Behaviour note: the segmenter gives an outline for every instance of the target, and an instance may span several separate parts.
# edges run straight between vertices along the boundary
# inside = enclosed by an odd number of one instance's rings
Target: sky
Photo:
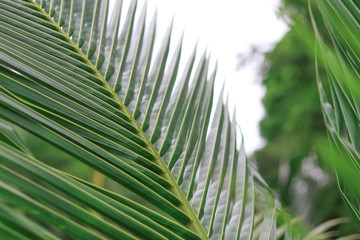
[[[236,108],[236,118],[244,136],[246,152],[250,154],[256,149],[260,148],[264,143],[260,136],[258,124],[265,114],[260,100],[264,94],[265,90],[261,85],[261,80],[258,75],[260,63],[253,63],[237,71],[238,55],[249,52],[252,46],[259,46],[263,49],[270,49],[283,35],[287,31],[287,27],[276,15],[276,10],[279,5],[279,0],[253,0],[249,1],[239,0],[147,0],[148,14],[150,18],[157,8],[158,20],[157,24],[158,31],[157,40],[161,41],[162,34],[174,18],[174,23],[172,40],[175,47],[182,33],[184,34],[183,57],[189,56],[198,41],[198,56],[205,50],[211,55],[211,62],[210,66],[214,66],[216,61],[218,62],[218,72],[215,87],[215,98],[225,81],[225,91],[228,96],[230,109]],[[145,0],[139,0],[138,8],[142,10]],[[124,1],[125,10],[129,1]]]

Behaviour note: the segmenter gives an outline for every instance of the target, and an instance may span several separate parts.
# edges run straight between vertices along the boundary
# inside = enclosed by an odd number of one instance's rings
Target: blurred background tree
[[[260,124],[260,131],[262,136],[266,141],[266,145],[254,153],[253,157],[257,162],[261,174],[272,188],[276,190],[279,198],[284,207],[288,206],[293,214],[303,216],[310,227],[330,219],[348,215],[340,197],[335,181],[330,172],[323,172],[320,160],[316,152],[316,145],[321,139],[326,138],[326,132],[322,115],[316,82],[314,58],[310,55],[307,48],[299,37],[297,30],[298,24],[311,29],[312,27],[308,9],[308,1],[302,0],[282,0],[278,15],[288,23],[290,29],[271,51],[265,52],[265,58],[262,64],[260,73],[266,92],[262,101],[265,109],[265,115]],[[340,234],[356,232],[353,224],[339,225]],[[251,54],[253,57],[259,54],[259,50],[255,47]],[[314,17],[320,20],[320,13],[314,9]],[[240,61],[243,65],[249,57],[244,58],[240,57]],[[320,26],[320,31],[325,30],[325,26]],[[326,72],[320,70],[320,75]]]

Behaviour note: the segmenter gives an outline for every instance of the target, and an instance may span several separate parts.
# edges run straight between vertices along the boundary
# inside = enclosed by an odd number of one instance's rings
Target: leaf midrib
[[[127,108],[123,103],[114,90],[108,83],[92,62],[88,59],[87,55],[82,52],[77,45],[72,40],[68,34],[64,32],[57,22],[54,21],[47,12],[46,12],[36,3],[32,1],[32,5],[33,4],[44,14],[48,17],[48,21],[58,27],[58,31],[68,39],[68,43],[74,46],[77,54],[78,54],[85,59],[84,63],[86,64],[94,70],[93,74],[97,77],[102,80],[103,84],[102,86],[112,93],[112,99],[117,102],[120,106],[122,111],[129,117],[129,122],[137,129],[138,133],[137,133],[146,143],[146,149],[150,151],[155,157],[155,162],[160,168],[164,170],[162,177],[167,180],[172,184],[172,187],[168,190],[181,200],[182,204],[178,206],[184,213],[190,217],[191,221],[187,225],[188,228],[192,230],[196,233],[203,239],[209,239],[202,225],[197,216],[186,197],[180,188],[177,182],[167,167],[165,163],[162,159],[158,152],[153,145],[150,140],[145,134],[140,126],[133,116]]]

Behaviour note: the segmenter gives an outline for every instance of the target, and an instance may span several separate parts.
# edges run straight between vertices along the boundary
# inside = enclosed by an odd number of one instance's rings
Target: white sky
[[[225,90],[229,94],[230,110],[236,106],[237,120],[241,127],[245,141],[246,152],[250,154],[256,149],[261,147],[263,143],[260,136],[258,124],[265,112],[260,102],[265,90],[261,87],[259,78],[257,74],[259,65],[253,64],[239,71],[235,70],[238,63],[237,54],[248,52],[251,46],[256,45],[269,48],[280,39],[287,29],[286,25],[277,18],[275,12],[280,0],[253,0],[249,1],[243,0],[147,0],[149,20],[157,7],[158,13],[157,27],[159,31],[157,40],[161,42],[162,34],[174,17],[173,40],[173,46],[177,45],[177,40],[184,30],[183,58],[190,54],[195,44],[199,39],[198,48],[198,56],[206,49],[211,55],[213,63],[218,59],[218,73],[215,88],[219,90],[225,79]],[[138,8],[141,10],[145,0],[139,0]],[[127,10],[128,1],[124,1],[124,6]]]

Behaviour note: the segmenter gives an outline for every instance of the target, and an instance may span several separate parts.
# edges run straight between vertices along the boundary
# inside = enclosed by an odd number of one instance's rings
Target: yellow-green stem
[[[164,171],[163,177],[172,184],[173,187],[168,190],[175,194],[174,195],[180,199],[182,203],[179,207],[183,212],[189,216],[192,221],[186,226],[197,234],[203,239],[208,239],[207,234],[197,216],[186,197],[180,188],[176,180],[171,173],[164,162],[159,154],[152,144],[149,138],[145,134],[138,123],[130,112],[102,75],[99,72],[89,59],[87,57],[70,38],[68,34],[64,32],[58,24],[52,19],[48,13],[46,13],[41,7],[33,1],[31,2],[38,7],[39,11],[48,16],[48,20],[58,27],[58,31],[62,34],[67,37],[69,43],[73,45],[76,49],[78,54],[84,57],[86,63],[94,70],[94,74],[102,80],[105,88],[113,93],[112,98],[121,105],[121,110],[123,110],[129,118],[132,125],[135,126],[138,131],[138,134],[147,144],[146,148],[156,157],[155,161],[157,165],[161,167]]]

